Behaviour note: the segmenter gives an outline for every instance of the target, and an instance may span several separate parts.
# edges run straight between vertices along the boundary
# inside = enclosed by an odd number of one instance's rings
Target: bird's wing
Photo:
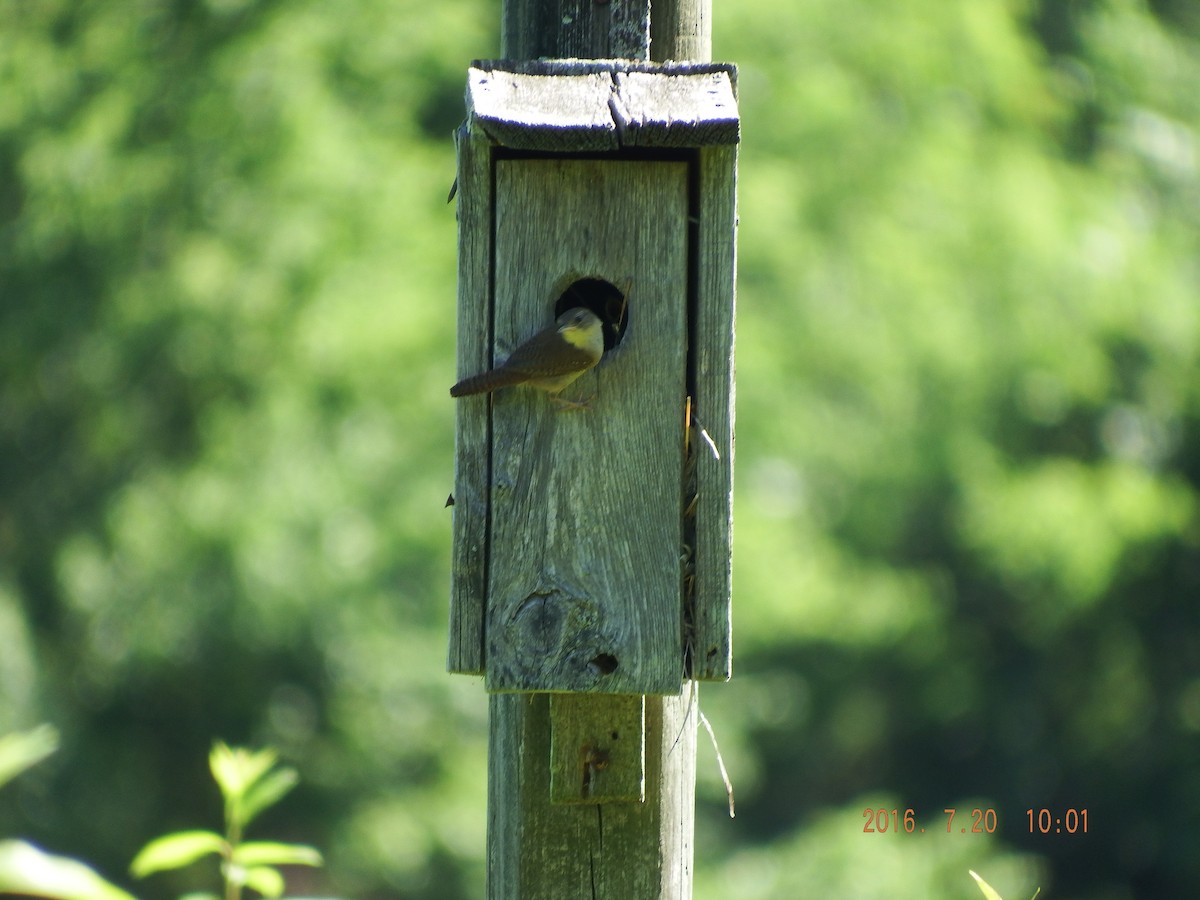
[[[521,373],[532,378],[552,377],[580,372],[595,364],[597,360],[586,351],[571,344],[561,337],[555,329],[537,335],[516,349],[500,368]]]

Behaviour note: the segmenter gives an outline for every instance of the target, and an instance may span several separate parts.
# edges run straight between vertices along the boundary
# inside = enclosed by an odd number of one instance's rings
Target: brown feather
[[[554,327],[536,335],[514,351],[500,368],[523,373],[531,379],[560,376],[584,371],[598,362],[588,352],[567,342]]]
[[[536,334],[514,350],[505,362],[488,371],[464,379],[453,386],[450,391],[453,397],[489,392],[508,386],[525,384],[553,393],[559,392],[585,371],[596,365],[603,353],[599,320],[587,310],[573,309],[560,316],[556,324]],[[594,352],[574,344],[564,336],[563,329],[577,327],[590,321],[593,329],[588,332],[594,342]]]
[[[482,393],[487,393],[505,387],[522,383],[528,380],[527,376],[520,372],[509,370],[502,366],[495,369],[466,378],[456,384],[449,390],[452,397],[458,397]]]

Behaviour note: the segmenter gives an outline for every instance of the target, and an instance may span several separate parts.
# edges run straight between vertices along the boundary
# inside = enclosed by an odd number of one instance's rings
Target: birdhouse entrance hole
[[[606,280],[595,276],[575,279],[564,289],[556,302],[554,310],[555,318],[568,310],[578,307],[587,308],[597,315],[603,323],[604,347],[606,352],[621,344],[629,319],[628,301],[629,285],[623,290]]]

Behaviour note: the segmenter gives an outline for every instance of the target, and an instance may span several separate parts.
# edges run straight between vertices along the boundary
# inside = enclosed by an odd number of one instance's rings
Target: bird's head
[[[556,320],[558,333],[568,342],[574,346],[597,354],[603,350],[603,331],[601,319],[589,309],[582,307],[575,307],[561,314]]]

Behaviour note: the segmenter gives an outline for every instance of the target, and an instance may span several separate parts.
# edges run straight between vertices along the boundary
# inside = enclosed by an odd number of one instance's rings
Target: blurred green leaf
[[[241,822],[243,827],[247,826],[261,811],[277,802],[299,782],[299,776],[294,769],[285,767],[268,773],[248,788],[240,803]]]
[[[210,769],[228,805],[240,809],[249,791],[276,762],[277,754],[271,749],[252,751],[242,748],[231,748],[223,742],[216,742],[210,755]]]
[[[17,775],[36,764],[54,752],[59,747],[59,733],[53,726],[44,724],[25,732],[14,733],[0,737],[0,787]]]
[[[232,862],[247,867],[262,865],[295,865],[318,866],[323,864],[322,854],[314,848],[304,845],[270,842],[247,842],[237,846],[232,855]]]
[[[283,877],[276,869],[261,866],[248,869],[243,871],[239,880],[243,884],[257,891],[267,897],[280,897],[284,891],[285,885]]]
[[[107,881],[90,867],[76,860],[46,853],[33,845],[22,841],[2,841],[0,845],[0,893],[10,893],[53,900],[137,900],[132,895]]]
[[[976,873],[972,870],[969,870],[969,874],[977,883],[981,891],[987,900],[1004,900],[1001,896]]]
[[[223,855],[229,847],[222,836],[209,831],[195,830],[174,833],[156,839],[147,844],[137,855],[130,867],[131,873],[140,878],[156,872],[184,867],[207,855]]]

